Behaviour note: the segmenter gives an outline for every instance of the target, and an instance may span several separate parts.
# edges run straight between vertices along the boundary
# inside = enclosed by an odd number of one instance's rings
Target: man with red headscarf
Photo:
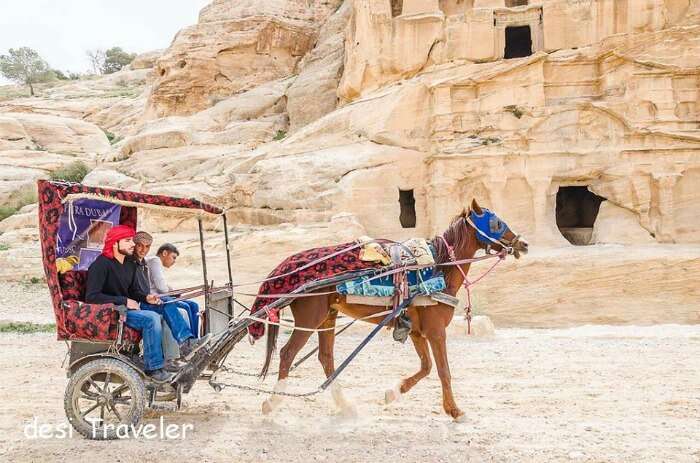
[[[126,259],[134,253],[134,230],[127,226],[119,225],[110,229],[106,236],[103,251],[88,269],[86,293],[86,303],[111,304],[128,307],[125,325],[142,332],[144,351],[145,372],[157,381],[166,381],[173,376],[163,369],[164,363],[162,348],[162,335],[161,316],[152,310],[140,310],[139,302],[157,305],[161,303],[158,296],[145,293],[139,284],[136,275],[136,266],[132,259]],[[190,336],[182,340],[190,354],[202,346]]]

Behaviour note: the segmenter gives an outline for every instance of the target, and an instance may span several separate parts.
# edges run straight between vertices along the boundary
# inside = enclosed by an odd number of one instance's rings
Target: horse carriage
[[[429,344],[443,384],[443,404],[446,412],[456,420],[463,415],[452,398],[444,335],[458,301],[455,296],[461,286],[469,290],[471,283],[466,276],[471,263],[492,258],[496,260],[486,273],[509,254],[527,253],[527,243],[513,233],[496,215],[473,202],[471,211],[461,213],[443,234],[415,249],[389,240],[367,240],[305,251],[286,258],[265,280],[243,284],[233,283],[226,215],[221,208],[195,200],[43,180],[38,182],[40,235],[45,272],[53,306],[59,340],[69,343],[67,374],[69,379],[64,396],[65,413],[75,430],[91,439],[116,439],[119,425],[138,427],[146,408],[168,400],[180,408],[182,395],[189,392],[197,380],[206,380],[217,392],[227,385],[218,378],[229,370],[224,364],[231,350],[245,337],[258,338],[267,330],[267,355],[261,376],[268,372],[280,327],[279,311],[290,305],[294,318],[291,336],[281,351],[277,385],[262,406],[263,413],[272,412],[284,395],[311,396],[338,384],[333,382],[382,327],[403,328],[410,337],[422,362],[418,373],[403,380],[396,391],[387,391],[387,401],[406,392],[431,370]],[[182,298],[204,297],[204,334],[210,334],[209,342],[195,353],[167,383],[156,382],[145,373],[139,347],[140,333],[124,325],[124,315],[114,305],[85,303],[86,274],[108,227],[119,224],[136,228],[139,209],[155,209],[168,214],[194,218],[198,223],[203,275],[201,285],[178,290]],[[319,335],[318,356],[328,379],[316,390],[302,395],[285,393],[285,380],[290,370],[311,355],[292,365],[296,356],[314,332]],[[204,217],[222,217],[228,281],[218,288],[208,277],[203,228]],[[333,347],[338,313],[377,325],[336,370],[333,361]],[[235,314],[240,286],[260,285],[254,305]],[[96,211],[81,229],[76,218],[79,208]],[[343,401],[341,391],[332,387],[334,400]],[[487,250],[484,256],[473,257],[479,249]],[[469,321],[471,304],[466,304]]]

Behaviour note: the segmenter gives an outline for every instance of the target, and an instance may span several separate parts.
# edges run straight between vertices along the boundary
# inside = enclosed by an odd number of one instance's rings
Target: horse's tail
[[[267,327],[267,335],[266,356],[264,364],[260,374],[260,377],[264,379],[268,373],[271,362],[273,355],[276,350],[277,346],[277,340],[279,333],[279,326],[270,324]]]

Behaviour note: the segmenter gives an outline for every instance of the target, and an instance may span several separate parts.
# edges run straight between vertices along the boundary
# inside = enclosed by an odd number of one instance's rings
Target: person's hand
[[[162,302],[158,295],[152,294],[150,294],[146,296],[146,301],[150,304],[156,305],[160,305],[163,303]]]
[[[137,301],[131,299],[127,299],[127,303],[126,305],[129,310],[140,310],[140,307]]]

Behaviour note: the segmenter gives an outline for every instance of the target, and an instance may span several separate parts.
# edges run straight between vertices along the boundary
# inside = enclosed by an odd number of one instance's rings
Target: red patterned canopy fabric
[[[64,200],[70,195],[91,195],[108,202],[112,200],[126,205],[121,208],[120,224],[136,228],[137,220],[137,209],[130,204],[139,204],[198,210],[212,214],[223,214],[220,208],[192,199],[178,198],[97,187],[91,187],[80,184],[39,180],[38,185],[39,206],[38,211],[43,263],[47,282],[49,288],[55,315],[59,340],[81,338],[85,337],[82,333],[95,333],[97,340],[115,340],[117,313],[111,312],[112,317],[107,317],[103,306],[91,304],[83,304],[83,310],[70,310],[76,302],[70,300],[72,295],[68,294],[64,297],[56,266],[56,249],[59,221],[64,209]],[[72,314],[78,314],[94,309],[96,316],[82,314],[106,325],[86,330],[69,329],[77,320],[69,320]],[[133,340],[133,336],[128,335],[124,337]]]

